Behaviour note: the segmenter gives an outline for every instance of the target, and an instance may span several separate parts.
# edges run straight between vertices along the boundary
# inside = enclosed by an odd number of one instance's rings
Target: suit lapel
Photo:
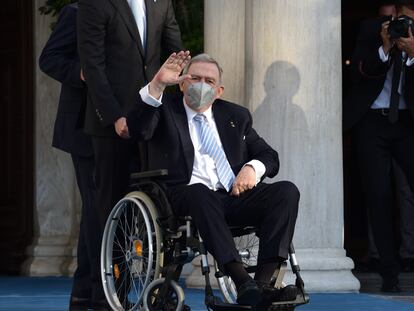
[[[184,157],[186,164],[187,171],[190,177],[191,177],[192,170],[194,161],[194,146],[193,146],[189,131],[188,124],[187,116],[183,104],[182,96],[180,96],[178,100],[168,103],[168,106],[171,107],[172,117],[174,121],[178,131],[183,149]]]
[[[236,164],[236,158],[235,160],[236,153],[239,148],[239,137],[238,124],[235,119],[233,114],[226,110],[217,99],[212,108],[214,118],[220,139],[227,158],[231,167],[234,167]]]
[[[144,57],[145,59],[145,55],[141,40],[136,22],[131,9],[127,1],[128,0],[109,0],[114,6],[118,11],[125,23],[127,27],[130,34],[136,43],[139,51],[143,59]]]

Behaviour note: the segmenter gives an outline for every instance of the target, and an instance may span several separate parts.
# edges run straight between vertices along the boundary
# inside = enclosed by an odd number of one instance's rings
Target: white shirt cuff
[[[243,166],[250,165],[254,168],[256,175],[256,185],[259,183],[266,170],[265,166],[261,161],[257,160],[252,160],[250,161]]]
[[[384,51],[383,46],[381,46],[378,51],[379,52],[379,56],[382,62],[387,62],[389,58],[389,57],[388,53],[387,56]]]
[[[142,101],[149,105],[154,107],[158,107],[162,105],[162,98],[163,94],[162,93],[159,99],[157,99],[150,94],[149,93],[149,84],[148,84],[140,90],[139,93],[141,97]]]
[[[414,64],[414,58],[408,58],[406,62],[406,66],[410,67],[411,66]]]

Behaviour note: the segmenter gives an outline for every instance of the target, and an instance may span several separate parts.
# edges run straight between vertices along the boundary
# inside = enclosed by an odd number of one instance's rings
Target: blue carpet
[[[62,311],[67,310],[67,306],[72,280],[69,278],[54,278],[0,277],[0,310],[9,311]],[[406,302],[392,300],[388,298],[365,294],[337,294],[327,293],[325,294],[311,294],[311,302],[304,306],[297,308],[297,310],[310,311],[363,311],[367,310],[372,311],[414,311],[414,304]],[[204,303],[204,294],[203,290],[185,289],[186,303],[191,306],[193,311],[197,311],[206,310]]]

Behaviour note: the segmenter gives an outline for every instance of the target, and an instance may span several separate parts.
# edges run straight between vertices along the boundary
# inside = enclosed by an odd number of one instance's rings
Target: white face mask
[[[194,110],[198,110],[206,106],[207,106],[213,102],[216,94],[214,88],[208,84],[203,82],[198,82],[189,86],[186,92],[189,107]]]

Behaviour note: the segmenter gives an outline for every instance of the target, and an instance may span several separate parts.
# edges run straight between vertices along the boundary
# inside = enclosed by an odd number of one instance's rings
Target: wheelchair
[[[172,311],[191,310],[184,305],[185,297],[184,292],[178,281],[184,264],[191,262],[197,256],[201,256],[201,271],[205,279],[205,304],[208,310],[219,311],[232,311],[263,310],[247,305],[236,304],[237,293],[236,288],[230,277],[226,276],[215,261],[215,274],[221,294],[221,298],[213,291],[210,281],[210,270],[206,251],[201,238],[192,224],[191,217],[174,217],[163,187],[156,179],[168,174],[167,169],[131,174],[133,190],[118,202],[110,213],[104,230],[101,251],[101,274],[104,291],[108,302],[113,310],[122,311],[142,310],[147,311]],[[255,233],[257,229],[253,227],[231,227],[237,249],[248,272],[255,273],[259,240]],[[300,275],[300,269],[295,256],[293,244],[289,250],[289,259],[299,292],[295,300],[274,302],[266,306],[265,310],[294,310],[296,306],[308,303],[309,297],[304,288],[304,283]],[[283,263],[274,273],[271,284],[277,288],[284,287],[283,278],[287,263]]]

